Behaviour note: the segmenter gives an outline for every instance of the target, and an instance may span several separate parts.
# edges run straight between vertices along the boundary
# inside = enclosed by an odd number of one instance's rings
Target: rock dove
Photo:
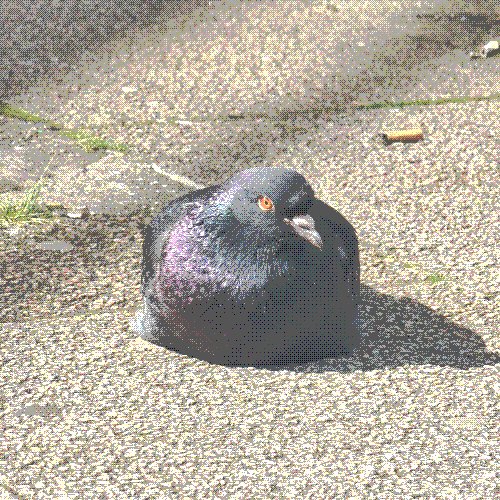
[[[144,233],[141,283],[143,303],[133,325],[142,338],[172,350],[217,364],[240,365],[283,365],[333,357],[351,356],[359,341],[355,320],[360,284],[360,270],[357,235],[354,228],[339,212],[316,198],[310,185],[297,171],[281,168],[257,168],[240,171],[224,183],[194,191],[171,201],[151,220]]]

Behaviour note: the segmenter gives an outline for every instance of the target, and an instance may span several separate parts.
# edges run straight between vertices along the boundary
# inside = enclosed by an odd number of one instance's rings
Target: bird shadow
[[[358,324],[361,335],[360,345],[351,358],[325,358],[306,363],[296,363],[283,366],[263,366],[258,368],[274,371],[316,372],[335,371],[341,373],[351,373],[357,370],[368,371],[379,369],[394,368],[406,365],[424,365],[447,366],[464,370],[494,364],[500,362],[500,354],[495,352],[487,352],[485,343],[480,335],[469,329],[452,322],[416,300],[405,297],[400,299],[378,292],[372,288],[362,284],[360,302],[358,310]]]

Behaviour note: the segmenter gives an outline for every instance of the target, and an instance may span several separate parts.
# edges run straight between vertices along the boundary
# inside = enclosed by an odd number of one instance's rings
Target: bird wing
[[[360,289],[360,271],[358,239],[354,228],[341,213],[320,200],[316,199],[309,213],[315,220],[316,228],[321,236],[324,245],[323,252],[317,253],[316,267],[313,271],[319,282],[328,288],[339,285],[339,292],[346,295],[356,304],[359,299]],[[325,269],[336,271],[337,277],[325,272]]]
[[[152,219],[144,230],[144,238],[141,277],[141,281],[142,293],[146,298],[154,301],[154,291],[151,286],[158,277],[159,262],[162,256],[163,247],[168,240],[174,226],[178,223],[182,216],[187,214],[189,210],[205,204],[208,200],[217,190],[219,186],[209,186],[211,187],[189,193],[181,197],[168,202]]]
[[[290,249],[290,254],[295,262],[291,275],[276,280],[269,288],[272,299],[265,305],[267,316],[273,324],[273,329],[291,332],[296,331],[304,333],[322,332],[327,333],[350,326],[359,297],[359,277],[360,271],[359,262],[358,243],[354,227],[337,211],[318,199],[307,212],[315,221],[315,227],[324,242],[322,251],[302,238],[296,239]],[[301,258],[294,258],[295,254]]]

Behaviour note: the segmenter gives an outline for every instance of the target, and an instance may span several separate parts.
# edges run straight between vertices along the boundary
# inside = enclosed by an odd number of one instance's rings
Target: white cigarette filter
[[[491,41],[483,47],[480,54],[482,58],[484,58],[488,57],[488,54],[494,51],[500,50],[499,49],[499,42],[497,41]]]

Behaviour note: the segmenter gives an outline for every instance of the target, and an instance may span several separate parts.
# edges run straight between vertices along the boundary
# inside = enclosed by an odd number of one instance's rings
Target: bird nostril
[[[298,226],[304,229],[312,229],[314,226],[312,222],[312,221],[307,220],[304,216],[298,216],[300,217],[295,217],[294,220],[297,225]]]
[[[284,218],[284,220],[287,224],[305,229],[312,229],[312,224],[306,219],[302,217],[297,216],[292,219],[286,218]]]

